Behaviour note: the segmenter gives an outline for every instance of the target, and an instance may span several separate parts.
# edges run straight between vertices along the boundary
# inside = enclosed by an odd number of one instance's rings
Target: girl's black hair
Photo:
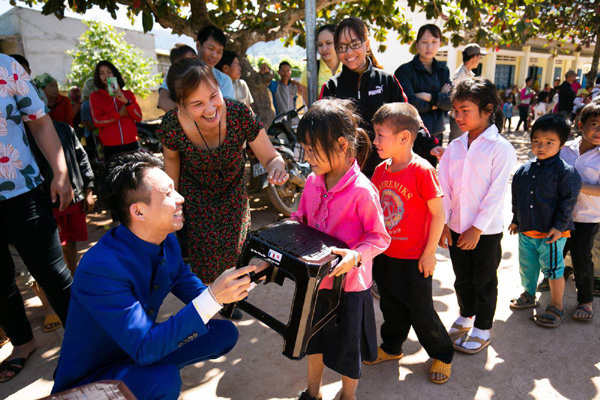
[[[120,89],[124,88],[125,84],[124,80],[121,74],[115,66],[110,61],[105,60],[98,62],[95,69],[93,79],[94,79],[94,83],[97,88],[106,89],[107,85],[104,84],[100,78],[100,67],[104,66],[108,67],[111,71],[114,77],[116,78]]]
[[[350,157],[355,157],[361,168],[369,155],[371,148],[371,141],[365,130],[360,127],[362,120],[351,100],[329,98],[315,102],[305,114],[299,123],[297,135],[299,142],[303,144],[309,144],[319,152],[324,152],[330,164],[333,155],[340,151],[338,138],[343,137],[347,140]]]
[[[470,101],[478,106],[479,112],[490,112],[489,122],[496,125],[501,132],[503,121],[503,115],[496,87],[490,80],[480,77],[462,79],[454,88],[451,94],[451,101]]]
[[[367,26],[364,21],[359,18],[355,17],[348,17],[337,24],[334,33],[334,43],[336,50],[339,44],[339,40],[341,35],[345,30],[349,30],[355,34],[361,41],[366,42],[368,39],[368,30]],[[372,51],[369,46],[366,56],[371,62],[374,67],[381,69],[384,67],[377,61]]]
[[[327,24],[323,25],[318,28],[316,36],[318,37],[319,34],[324,31],[328,31],[334,34],[336,27],[336,25],[334,24]]]
[[[538,96],[538,103],[543,102],[548,102],[549,94],[549,93],[545,91],[541,91]]]

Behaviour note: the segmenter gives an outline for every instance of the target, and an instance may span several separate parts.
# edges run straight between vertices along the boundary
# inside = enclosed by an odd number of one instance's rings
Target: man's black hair
[[[237,53],[233,51],[227,50],[226,49],[223,53],[222,57],[218,64],[214,67],[223,72],[223,66],[231,66],[231,65],[235,58],[238,58]]]
[[[152,168],[157,168],[161,169],[163,165],[159,159],[147,153],[141,152],[130,152],[116,155],[110,159],[101,176],[98,194],[100,202],[122,223],[126,226],[130,226],[131,220],[129,209],[132,204],[139,202],[150,204],[152,188],[145,184],[144,178],[148,170]]]
[[[220,44],[225,48],[226,46],[226,37],[223,31],[217,27],[213,25],[209,25],[204,27],[199,30],[197,36],[197,40],[202,46],[205,41],[212,37],[216,42]]]
[[[283,61],[281,62],[280,63],[278,69],[280,70],[282,67],[283,66],[287,65],[288,66],[291,68],[291,64],[287,61]]]
[[[12,54],[8,56],[11,57],[16,60],[19,64],[25,68],[30,70],[30,65],[27,59],[23,56],[19,54]]]
[[[530,138],[533,140],[534,133],[538,131],[549,132],[555,132],[559,138],[561,146],[565,144],[568,139],[571,129],[569,124],[565,118],[558,114],[550,113],[552,114],[547,114],[539,118],[535,121],[531,130]]]

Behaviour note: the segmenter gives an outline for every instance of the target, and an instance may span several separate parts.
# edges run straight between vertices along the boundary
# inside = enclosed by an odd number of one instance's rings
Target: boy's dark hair
[[[226,37],[223,31],[217,27],[213,25],[209,25],[202,28],[198,31],[197,37],[197,41],[202,45],[210,38],[212,37],[216,42],[220,44],[225,48],[226,46]]]
[[[549,93],[545,91],[541,91],[538,96],[538,102],[547,102],[549,97]]]
[[[529,81],[533,81],[534,78],[532,77],[527,77],[525,81],[526,85]]]
[[[178,43],[173,46],[170,51],[170,60],[171,64],[172,64],[183,58],[186,54],[190,53],[197,54],[195,50],[191,47],[185,44]]]
[[[105,89],[108,87],[104,84],[100,78],[100,74],[99,72],[101,67],[104,66],[108,67],[112,72],[113,76],[117,78],[117,81],[120,89],[124,88],[125,84],[124,80],[121,74],[113,64],[106,60],[98,62],[94,71],[94,75],[93,77],[95,86],[98,88]]]
[[[564,117],[558,114],[551,113],[542,116],[535,121],[531,130],[530,139],[533,140],[533,136],[537,131],[552,132],[556,133],[559,138],[561,146],[565,144],[568,139],[571,129],[569,124]]]
[[[386,124],[394,130],[394,134],[407,129],[411,134],[411,138],[413,141],[416,139],[420,125],[421,120],[418,112],[415,107],[408,103],[388,103],[380,107],[374,115],[372,121],[372,125],[382,125]]]
[[[598,99],[594,99],[594,101],[592,101],[585,106],[582,110],[580,114],[580,123],[584,125],[588,118],[594,117],[599,117],[600,115],[600,102]]]
[[[27,59],[23,56],[19,54],[12,54],[8,56],[11,57],[14,59],[22,66],[27,70],[30,70],[30,65]]]
[[[171,100],[180,104],[185,104],[187,100],[198,88],[202,82],[209,82],[216,88],[220,87],[210,67],[196,59],[190,59],[184,58],[171,65],[167,74],[166,81]]]
[[[147,170],[154,168],[162,169],[163,165],[159,159],[147,153],[141,152],[130,152],[116,155],[110,159],[101,176],[98,194],[100,202],[105,206],[107,210],[113,213],[117,219],[126,226],[129,226],[131,222],[129,208],[133,203],[142,202],[150,205],[152,188],[145,184],[144,180]]]
[[[289,66],[291,69],[291,64],[287,61],[281,61],[279,64],[278,70],[281,70],[282,66]]]
[[[480,112],[486,111],[491,113],[489,118],[489,122],[497,126],[498,130],[502,130],[503,116],[499,98],[497,92],[496,87],[490,80],[480,77],[474,77],[461,80],[454,88],[451,94],[451,101],[470,101],[477,105]]]
[[[356,158],[361,167],[370,153],[371,141],[365,130],[360,127],[362,120],[357,112],[354,103],[350,100],[345,99],[327,98],[314,103],[299,122],[297,136],[300,143],[309,144],[317,151],[325,153],[330,164],[333,155],[339,152],[338,138],[343,137],[347,140],[351,156]]]
[[[230,67],[235,58],[238,58],[237,53],[233,51],[227,50],[226,49],[223,53],[222,57],[218,64],[214,67],[221,71],[222,71],[224,65]]]

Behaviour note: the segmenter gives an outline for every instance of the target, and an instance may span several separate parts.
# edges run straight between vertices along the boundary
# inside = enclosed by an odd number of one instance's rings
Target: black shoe
[[[573,274],[573,268],[568,266],[564,268],[564,271],[563,276],[566,282]]]
[[[234,308],[231,317],[229,317],[225,316],[222,310],[218,312],[224,317],[224,318],[232,320],[241,320],[243,316],[242,312],[237,308]]]

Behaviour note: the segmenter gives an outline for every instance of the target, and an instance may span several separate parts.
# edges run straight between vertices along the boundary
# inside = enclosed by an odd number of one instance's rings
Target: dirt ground
[[[491,345],[482,353],[471,356],[459,353],[454,357],[452,378],[444,386],[429,383],[428,372],[431,362],[412,331],[404,347],[405,358],[364,368],[357,395],[358,399],[434,399],[438,398],[461,399],[592,399],[600,397],[600,317],[586,323],[574,321],[570,316],[576,305],[576,295],[573,280],[567,282],[564,302],[567,319],[557,329],[544,329],[530,321],[535,310],[514,311],[509,308],[509,300],[521,292],[518,269],[518,245],[516,237],[505,234],[502,242],[503,256],[498,272],[499,292]],[[182,399],[232,399],[237,400],[294,399],[299,391],[306,387],[306,360],[292,361],[282,355],[283,341],[279,335],[244,313],[244,318],[236,324],[240,333],[239,343],[229,354],[216,360],[198,363],[182,370]],[[42,331],[43,315],[40,302],[28,289],[23,288],[22,292],[26,307],[39,347],[29,360],[23,372],[16,378],[0,385],[0,397],[13,400],[36,399],[49,394],[64,332],[62,328],[50,334]],[[439,262],[434,277],[434,293],[435,306],[445,326],[449,327],[459,313],[453,286],[454,276],[447,251],[439,249],[437,254]],[[288,317],[294,285],[288,282],[282,287],[272,284],[258,286],[250,295],[250,301],[284,321]],[[264,198],[253,196],[251,200],[253,229],[279,218]],[[90,241],[80,248],[81,255],[106,232],[104,227],[109,221],[105,213],[90,214]],[[327,369],[323,381],[323,399],[333,399],[341,389],[340,377]],[[529,139],[521,133],[507,135],[517,150],[520,164],[528,158]],[[182,306],[180,301],[169,295],[160,311],[161,321],[177,312]],[[549,293],[542,293],[540,299],[542,306],[536,310],[541,311],[549,301]],[[510,195],[504,206],[505,222],[510,219]],[[0,351],[0,359],[4,359],[11,352],[11,345],[6,345]],[[382,322],[379,304],[375,299],[377,325]]]

